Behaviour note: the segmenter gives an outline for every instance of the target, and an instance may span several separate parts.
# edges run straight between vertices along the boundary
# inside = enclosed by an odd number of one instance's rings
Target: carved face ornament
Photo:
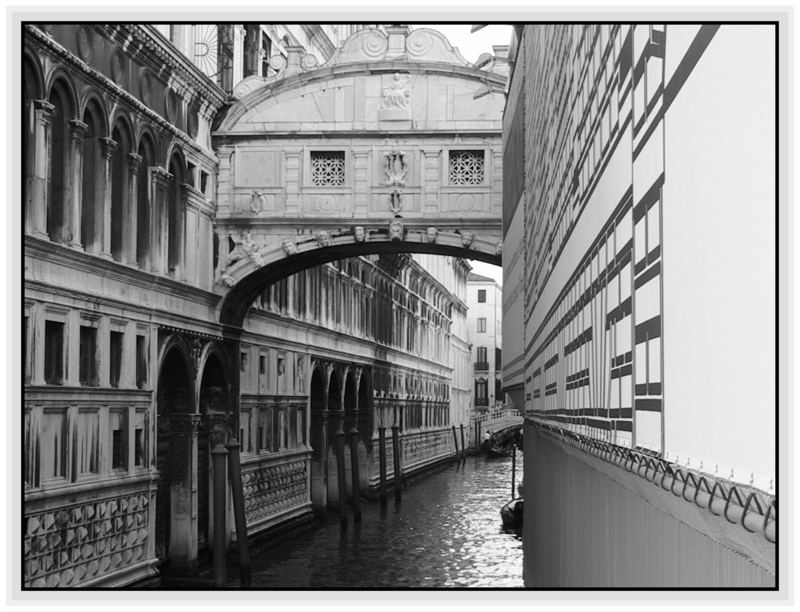
[[[284,239],[282,243],[283,248],[286,255],[293,255],[297,253],[297,248],[296,244],[292,241],[288,239]]]
[[[461,233],[462,246],[469,248],[474,240],[474,233],[467,231]]]
[[[438,232],[437,228],[433,227],[428,227],[426,233],[427,241],[430,243],[435,243],[437,238]]]
[[[330,234],[326,231],[320,231],[317,237],[318,246],[323,247],[327,247],[331,245],[331,239]]]
[[[392,220],[389,225],[389,235],[391,240],[402,240],[404,231],[403,224],[400,220]]]
[[[354,229],[354,237],[357,242],[364,242],[366,237],[365,230],[363,226],[356,226]]]

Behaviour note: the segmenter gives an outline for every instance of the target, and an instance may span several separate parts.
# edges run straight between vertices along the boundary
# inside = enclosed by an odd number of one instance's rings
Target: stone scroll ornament
[[[385,183],[388,186],[405,186],[405,181],[408,170],[405,160],[405,153],[396,151],[392,151],[384,154],[384,171],[387,177]]]
[[[254,191],[251,195],[250,203],[249,207],[252,212],[258,214],[264,210],[265,202],[264,198],[262,193],[258,191]]]

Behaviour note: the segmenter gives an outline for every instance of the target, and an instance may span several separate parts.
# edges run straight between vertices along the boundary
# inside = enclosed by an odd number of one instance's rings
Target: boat
[[[486,452],[487,457],[507,457],[512,455],[513,449],[512,447],[506,447],[500,446],[495,444],[491,446],[487,447]]]
[[[522,527],[523,511],[524,502],[522,497],[512,499],[501,508],[500,513],[504,526],[509,527]]]

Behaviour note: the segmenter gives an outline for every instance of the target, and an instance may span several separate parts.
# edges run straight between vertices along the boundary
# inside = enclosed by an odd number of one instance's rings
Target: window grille
[[[345,156],[343,151],[317,151],[311,153],[311,181],[314,186],[343,186],[345,183]]]
[[[484,183],[484,150],[451,150],[449,154],[449,177],[451,185],[480,185]]]

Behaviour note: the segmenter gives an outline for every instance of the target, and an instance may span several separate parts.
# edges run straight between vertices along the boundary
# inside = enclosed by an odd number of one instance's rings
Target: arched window
[[[118,143],[114,152],[112,162],[111,232],[110,245],[112,257],[118,261],[125,261],[124,246],[124,235],[125,229],[124,216],[127,208],[126,203],[129,196],[128,182],[129,172],[129,154],[131,150],[131,141],[128,131],[122,123],[117,123],[112,134],[112,139]]]
[[[168,256],[168,269],[170,273],[174,273],[179,269],[181,262],[181,245],[183,229],[183,204],[181,194],[181,186],[184,181],[184,164],[179,154],[175,153],[170,160],[169,171],[172,175],[168,196],[168,227],[166,232],[168,244],[167,252]]]
[[[151,141],[148,137],[143,137],[137,153],[141,156],[141,163],[137,178],[137,222],[136,255],[137,266],[142,269],[147,268],[150,249],[150,226],[151,220],[150,205],[149,174],[148,169],[155,164],[154,148]]]
[[[68,122],[73,113],[69,95],[65,85],[58,80],[52,88],[49,101],[53,106],[51,125],[50,151],[48,168],[47,211],[47,233],[51,241],[62,242],[67,239],[68,225],[68,214],[69,192],[68,185],[69,141]]]
[[[99,182],[103,177],[103,160],[99,140],[102,136],[101,110],[94,104],[89,104],[85,110],[83,120],[87,127],[83,143],[82,159],[81,214],[81,241],[84,248],[87,252],[98,253],[102,248],[102,236],[103,195]]]

